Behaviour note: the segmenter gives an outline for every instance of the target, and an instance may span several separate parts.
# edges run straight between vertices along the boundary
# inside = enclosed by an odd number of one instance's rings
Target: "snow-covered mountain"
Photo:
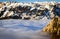
[[[58,2],[41,2],[27,3],[21,3],[23,2],[18,3],[12,2],[13,3],[9,2],[0,2],[0,19],[5,19],[9,18],[16,19],[41,19],[45,17],[49,19],[50,18],[54,18],[52,17],[56,16],[60,17],[60,3]]]

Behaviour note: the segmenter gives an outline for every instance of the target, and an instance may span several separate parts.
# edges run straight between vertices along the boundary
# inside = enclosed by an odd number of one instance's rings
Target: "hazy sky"
[[[38,1],[43,2],[41,1],[46,1],[50,2],[52,0],[15,0],[13,1],[21,2],[34,2]],[[12,1],[13,0],[0,0],[0,2],[8,1]],[[60,2],[60,0],[55,0],[56,2]]]

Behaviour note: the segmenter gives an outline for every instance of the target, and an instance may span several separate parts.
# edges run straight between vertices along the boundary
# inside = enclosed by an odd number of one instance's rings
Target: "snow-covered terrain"
[[[7,2],[2,2],[4,3],[0,3],[0,19],[5,19],[9,18],[14,19],[32,19],[30,20],[37,19],[41,19],[45,17],[47,17],[49,19],[50,18],[54,18],[52,17],[56,16],[60,17],[60,3],[58,2],[48,2],[50,3],[46,2],[39,2],[29,3],[25,3],[19,2],[21,3],[17,3],[11,2],[13,3]]]

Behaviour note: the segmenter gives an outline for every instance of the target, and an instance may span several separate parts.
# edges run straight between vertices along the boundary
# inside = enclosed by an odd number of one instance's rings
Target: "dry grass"
[[[52,19],[48,24],[42,31],[45,32],[51,33],[51,39],[60,39],[60,18],[56,17]]]

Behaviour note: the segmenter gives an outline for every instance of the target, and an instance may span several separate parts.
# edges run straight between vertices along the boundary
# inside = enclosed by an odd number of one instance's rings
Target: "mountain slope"
[[[32,19],[36,19],[34,20],[45,18],[43,17],[47,17],[49,19],[55,17],[53,16],[57,16],[60,17],[60,3],[52,2],[47,3],[49,2],[42,2],[28,3],[23,3],[19,2],[21,3],[17,3],[11,2],[13,3],[8,2],[4,2],[2,3],[1,1],[0,6],[0,19],[10,19],[8,18],[13,19],[29,19],[27,20]],[[3,6],[2,7],[2,5],[3,5]]]

